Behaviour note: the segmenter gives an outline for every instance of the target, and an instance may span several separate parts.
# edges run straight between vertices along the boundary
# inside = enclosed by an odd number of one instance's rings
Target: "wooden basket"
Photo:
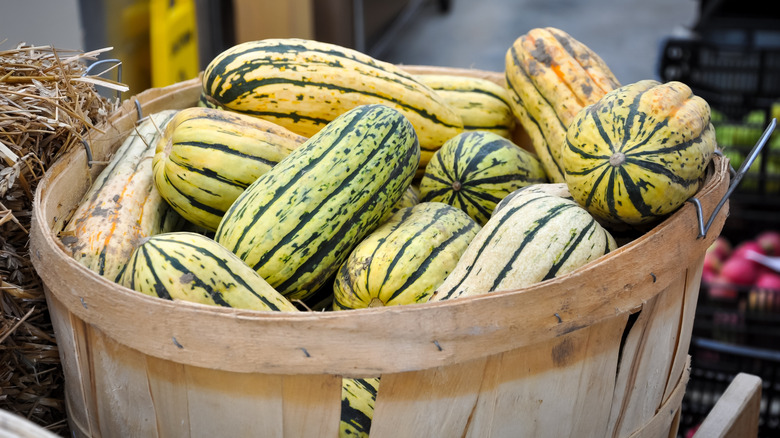
[[[72,259],[58,240],[57,234],[102,166],[89,167],[85,151],[79,149],[55,164],[38,186],[31,235],[31,258],[44,283],[64,370],[70,427],[76,436],[210,437],[214,436],[337,437],[342,377],[382,376],[371,431],[371,437],[501,437],[505,436],[674,437],[688,374],[688,351],[705,250],[721,231],[728,207],[721,209],[705,237],[699,238],[696,206],[690,202],[647,234],[574,272],[523,289],[436,303],[334,312],[282,313],[249,311],[167,301],[137,293],[98,276]],[[139,119],[135,99],[144,114],[194,105],[201,91],[197,79],[165,88],[147,90],[125,104],[100,131],[90,133],[88,141],[94,161],[106,161]],[[706,220],[726,193],[729,180],[726,161],[716,157],[698,195]],[[481,71],[406,67],[411,71],[479,75],[503,84],[502,74]]]

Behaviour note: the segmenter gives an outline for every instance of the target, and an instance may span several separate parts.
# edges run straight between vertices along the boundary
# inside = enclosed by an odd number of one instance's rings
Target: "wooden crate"
[[[335,437],[339,428],[341,377],[382,376],[371,432],[372,438],[417,436],[432,437],[576,436],[581,437],[668,437],[676,434],[680,403],[687,383],[688,351],[705,250],[720,233],[729,208],[721,209],[706,237],[697,238],[698,222],[695,206],[690,202],[647,234],[574,272],[518,290],[435,303],[335,312],[274,313],[233,309],[162,300],[128,290],[94,274],[71,258],[56,236],[101,167],[97,163],[89,168],[84,150],[72,152],[52,167],[38,186],[31,235],[31,258],[44,283],[65,374],[70,427],[76,436],[103,437],[124,436],[167,437],[194,436]],[[94,161],[106,160],[137,122],[136,106],[132,100],[125,103],[107,125],[88,134]],[[144,114],[194,105],[201,91],[198,79],[140,93],[136,98]],[[716,157],[698,197],[707,218],[726,192],[729,179],[726,162]],[[431,70],[487,77],[503,84],[502,74],[472,70]],[[432,69],[408,67],[413,72]]]

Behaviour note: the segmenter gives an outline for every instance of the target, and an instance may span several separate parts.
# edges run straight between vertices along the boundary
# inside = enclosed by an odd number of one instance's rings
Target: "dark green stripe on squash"
[[[414,275],[409,277],[401,287],[391,295],[390,300],[396,299],[401,294],[411,285],[429,272],[434,265],[434,262],[439,255],[449,247],[451,243],[464,238],[464,236],[476,233],[479,227],[476,222],[471,222],[464,226],[453,231],[451,236],[434,249],[421,265]],[[419,296],[415,297],[415,302],[420,302],[423,297]],[[400,260],[401,254],[392,262],[396,263]]]
[[[580,230],[579,231],[574,239],[570,241],[571,243],[561,258],[553,264],[547,274],[542,279],[542,281],[554,278],[562,267],[585,237],[591,235],[594,231],[597,225],[595,219],[589,224]]]
[[[156,257],[170,264],[172,268],[179,272],[195,287],[199,288],[217,304],[224,307],[231,307],[229,303],[224,299],[221,292],[216,290],[206,281],[205,281],[184,266],[179,259],[183,254],[170,255],[164,249],[157,245],[153,241],[149,241],[142,246],[145,258],[151,262],[150,250],[156,251]],[[187,244],[182,244],[204,256],[216,259],[213,254],[208,252],[202,248]],[[231,279],[246,287],[249,287],[242,279],[226,269],[225,272],[230,274]],[[154,290],[159,290],[163,285],[157,283]],[[226,268],[225,264],[220,262],[221,267]],[[169,298],[171,294],[166,294]]]
[[[266,78],[261,80],[241,81],[230,83],[233,87],[222,95],[217,97],[223,105],[227,105],[231,102],[247,95],[249,90],[255,92],[262,87],[273,85],[287,85],[302,88],[302,93],[309,87],[320,90],[325,89],[336,91],[340,93],[357,93],[387,102],[416,113],[422,117],[438,124],[455,128],[460,126],[447,123],[423,108],[413,106],[402,100],[388,94],[347,87],[328,82],[308,80],[302,81],[285,78]],[[324,125],[328,123],[327,119],[308,116],[297,113],[285,113],[242,109],[241,112],[259,116],[269,116],[277,118],[290,118],[297,121],[304,119],[312,121],[320,125]],[[240,95],[235,96],[229,92],[234,89],[238,92],[244,90]]]
[[[361,434],[362,433],[368,434],[372,420],[366,413],[358,409],[352,407],[348,398],[342,398],[341,405],[341,421],[345,422],[351,427],[355,429],[355,433]]]
[[[259,156],[247,154],[230,147],[229,145],[203,142],[191,142],[180,142],[176,145],[180,147],[184,146],[197,149],[202,149],[201,154],[209,154],[220,153],[237,157],[247,162],[246,166],[253,162],[261,164],[269,169],[279,162],[271,160]],[[181,160],[179,155],[169,157],[171,162],[176,165],[187,171],[199,174],[219,181],[226,184],[241,188],[245,188],[252,182],[239,181],[224,177],[220,172],[204,167],[193,166],[189,161]],[[187,154],[198,154],[198,152],[194,151]]]
[[[461,89],[449,88],[445,90],[453,93],[465,93],[463,94],[472,93],[477,93],[486,95],[501,101],[507,102],[505,97],[492,92],[489,90],[475,88],[469,89]]]
[[[574,204],[560,204],[547,211],[546,215],[535,222],[534,227],[529,229],[524,233],[524,237],[520,245],[511,254],[503,268],[495,279],[490,290],[496,290],[499,285],[511,271],[512,267],[519,255],[536,236],[545,226],[552,219],[561,214],[567,209],[576,208]],[[559,261],[563,264],[567,260],[563,256]],[[544,277],[546,280],[550,274],[549,271]]]

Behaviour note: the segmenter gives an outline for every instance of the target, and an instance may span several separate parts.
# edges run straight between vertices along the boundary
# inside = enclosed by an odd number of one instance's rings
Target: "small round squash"
[[[480,131],[473,131],[459,134],[447,141],[435,154],[426,168],[420,186],[422,202],[442,202],[461,209],[482,226],[488,221],[496,204],[507,195],[520,188],[533,184],[547,182],[547,176],[541,163],[535,155],[521,148],[511,141],[492,132]]]
[[[573,197],[594,216],[608,223],[636,225],[652,223],[673,212],[698,191],[706,169],[711,160],[716,144],[714,128],[710,121],[710,108],[706,101],[694,95],[688,86],[679,82],[660,83],[653,80],[644,80],[612,90],[596,103],[582,109],[568,128],[562,156],[566,182]]]

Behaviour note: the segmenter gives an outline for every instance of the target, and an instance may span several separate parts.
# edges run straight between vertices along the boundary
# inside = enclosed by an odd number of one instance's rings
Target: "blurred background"
[[[780,15],[764,1],[752,0],[342,0],[22,0],[5,1],[0,19],[0,43],[5,49],[23,43],[84,51],[113,47],[100,57],[121,61],[121,81],[131,86],[124,99],[151,87],[160,87],[196,76],[215,55],[237,43],[273,37],[297,37],[315,39],[357,49],[379,59],[398,64],[470,68],[503,72],[505,53],[515,39],[533,28],[550,26],[562,29],[600,55],[623,85],[645,79],[682,81],[709,102],[720,148],[737,171],[745,161],[752,161],[730,199],[730,215],[721,236],[732,250],[747,243],[755,243],[759,235],[780,232],[780,135],[773,135],[759,154],[750,155],[766,126],[780,114]],[[716,289],[713,277],[704,276],[691,347],[693,366],[681,417],[680,435],[694,429],[738,370],[762,376],[761,436],[780,436],[780,341],[780,285],[756,280]]]

